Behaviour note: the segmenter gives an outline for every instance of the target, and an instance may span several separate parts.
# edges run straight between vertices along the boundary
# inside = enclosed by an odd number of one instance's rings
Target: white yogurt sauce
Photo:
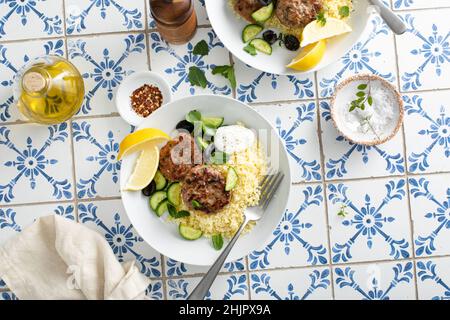
[[[399,118],[399,108],[395,94],[381,83],[379,80],[371,80],[371,94],[373,98],[373,105],[369,106],[366,102],[365,110],[356,109],[349,113],[349,108],[350,102],[356,98],[354,94],[358,91],[357,86],[363,83],[367,83],[367,81],[355,81],[340,91],[336,98],[335,104],[336,112],[336,123],[340,130],[347,136],[356,141],[372,141],[378,139],[383,139],[389,136],[396,128]]]
[[[230,125],[228,126],[224,126],[219,128],[216,133],[214,137],[214,142],[216,149],[225,153],[229,154],[242,151],[248,148],[254,144],[255,140],[255,135],[253,131],[242,126],[238,125]]]

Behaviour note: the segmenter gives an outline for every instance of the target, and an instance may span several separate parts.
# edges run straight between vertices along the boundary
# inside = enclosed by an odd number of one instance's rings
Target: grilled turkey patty
[[[182,197],[185,204],[191,209],[199,210],[208,213],[213,213],[219,211],[227,205],[230,201],[231,196],[229,191],[225,191],[226,180],[222,172],[212,167],[206,166],[199,166],[192,168],[186,176],[182,186]],[[197,201],[201,206],[201,208],[194,208],[192,202],[193,200]]]

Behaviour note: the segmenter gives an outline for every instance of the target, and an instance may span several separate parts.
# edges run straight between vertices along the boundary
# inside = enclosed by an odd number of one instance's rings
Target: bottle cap
[[[47,85],[46,80],[43,76],[43,75],[37,72],[30,72],[25,74],[22,81],[23,87],[26,91],[31,92],[38,92],[43,90],[46,86]]]

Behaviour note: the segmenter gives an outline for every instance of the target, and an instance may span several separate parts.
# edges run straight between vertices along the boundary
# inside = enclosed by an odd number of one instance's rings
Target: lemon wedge
[[[159,163],[159,151],[158,147],[150,143],[143,146],[140,155],[137,160],[134,168],[133,172],[128,180],[124,190],[129,191],[138,191],[144,189],[153,179],[157,171]]]
[[[334,18],[327,18],[325,25],[320,24],[317,20],[310,22],[303,30],[302,35],[301,48],[321,40],[326,39],[343,34],[347,33],[352,31],[352,29],[345,21]]]
[[[302,71],[306,71],[311,69],[315,67],[322,59],[324,55],[326,48],[326,40],[321,40],[317,42],[312,44],[311,44],[304,48],[297,57],[293,59],[291,63],[286,66],[296,70]]]
[[[144,145],[148,148],[149,145],[153,145],[156,146],[171,139],[169,135],[158,129],[152,128],[145,128],[147,129],[142,129],[128,135],[124,138],[120,144],[118,158],[120,160],[125,156],[129,154],[133,153],[137,151],[141,151]]]

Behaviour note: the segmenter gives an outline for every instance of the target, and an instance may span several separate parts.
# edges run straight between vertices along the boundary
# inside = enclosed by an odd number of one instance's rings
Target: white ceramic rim
[[[131,125],[136,126],[143,122],[146,118],[139,116],[131,107],[131,102],[130,97],[133,91],[137,89],[145,83],[138,79],[145,79],[146,84],[158,86],[163,96],[163,105],[172,102],[172,95],[170,86],[164,78],[157,73],[150,71],[141,71],[130,74],[122,81],[117,90],[115,100],[116,108],[122,119]],[[127,87],[135,88],[131,90],[126,90]],[[136,85],[132,84],[136,82]]]
[[[322,69],[334,63],[350,51],[359,40],[367,28],[371,15],[374,11],[369,9],[370,7],[368,0],[358,0],[358,4],[362,6],[357,14],[366,15],[364,24],[357,30],[353,30],[352,33],[359,32],[345,48],[340,49],[338,53],[333,55],[329,51],[329,45],[327,45],[327,50],[324,57],[320,63],[310,70],[302,72],[287,68],[282,69],[277,67],[280,70],[274,70],[270,63],[266,61],[258,61],[258,57],[247,54],[243,49],[245,45],[240,41],[239,49],[235,49],[235,41],[231,40],[226,34],[230,32],[230,28],[226,28],[220,25],[220,21],[215,21],[213,11],[213,6],[222,5],[223,1],[227,2],[226,5],[228,6],[228,0],[204,0],[210,22],[214,30],[218,37],[225,46],[233,55],[235,57],[244,63],[254,68],[270,74],[287,75],[299,75],[312,73]],[[341,40],[345,40],[348,35],[342,35],[329,40],[328,39],[329,44],[334,42],[338,45]],[[236,23],[239,25],[243,24],[236,16]],[[352,26],[352,15],[350,18],[350,23]],[[244,25],[249,23],[244,21]],[[294,53],[291,58],[295,57]]]
[[[254,250],[258,249],[270,240],[273,232],[280,222],[287,207],[292,186],[290,166],[289,158],[286,150],[284,144],[271,123],[249,106],[235,99],[229,97],[218,95],[198,95],[196,96],[191,96],[176,100],[162,107],[154,112],[154,114],[159,114],[166,111],[173,104],[185,102],[190,103],[193,107],[196,103],[188,101],[198,98],[208,99],[214,97],[214,99],[221,99],[231,101],[254,114],[259,120],[264,122],[266,127],[271,129],[271,133],[276,139],[278,148],[280,152],[280,162],[282,160],[285,168],[283,172],[285,175],[282,185],[284,185],[285,191],[283,195],[285,202],[278,206],[283,209],[272,220],[268,220],[267,225],[263,227],[268,230],[266,236],[261,236],[264,240],[258,239],[258,243],[248,244],[249,240],[244,240],[246,247],[239,246],[241,240],[238,240],[237,244],[228,257],[227,262],[234,261],[248,255]],[[220,252],[210,248],[215,256],[214,258],[209,257],[203,261],[184,259],[172,252],[162,249],[158,243],[152,243],[146,239],[145,232],[141,232],[143,228],[137,222],[137,217],[130,213],[133,209],[129,203],[130,197],[127,196],[128,191],[121,191],[122,195],[121,199],[126,212],[132,224],[136,230],[141,236],[147,244],[165,256],[180,262],[186,263],[191,265],[206,266],[212,265]],[[121,188],[125,183],[124,170],[121,170],[120,179]],[[143,123],[136,129],[148,127]],[[247,235],[243,235],[246,237],[257,230],[253,230]],[[269,205],[268,211],[274,214],[270,207]],[[144,214],[151,214],[150,210]],[[123,161],[128,161],[126,157]],[[261,220],[257,224],[265,221]],[[280,191],[284,187],[280,187]],[[135,161],[131,159],[129,161]]]

